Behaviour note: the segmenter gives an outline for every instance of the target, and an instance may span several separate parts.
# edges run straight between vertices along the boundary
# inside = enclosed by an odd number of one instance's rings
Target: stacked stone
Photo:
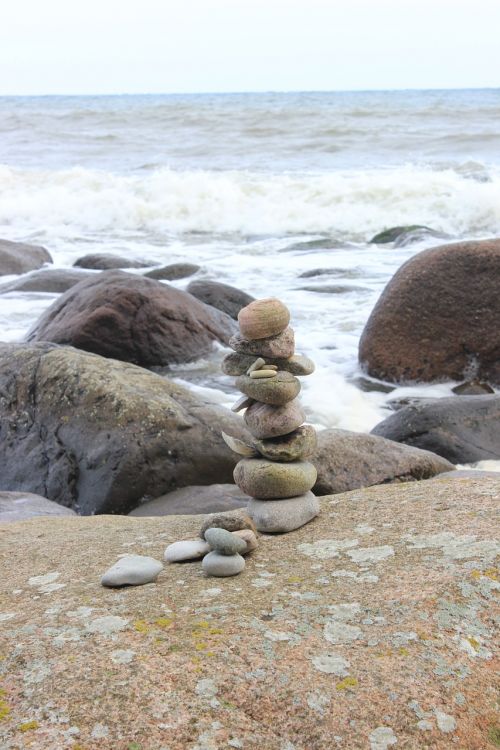
[[[319,514],[319,502],[311,491],[316,481],[317,473],[313,464],[306,460],[316,449],[316,434],[313,426],[304,424],[305,414],[297,398],[301,388],[298,376],[310,375],[314,370],[314,363],[306,357],[295,354],[294,332],[289,326],[290,315],[286,305],[274,298],[255,300],[239,312],[238,319],[241,333],[232,337],[229,344],[234,351],[223,360],[222,369],[227,375],[237,375],[236,386],[244,395],[233,407],[234,412],[245,409],[244,420],[254,439],[250,445],[223,433],[224,439],[233,450],[244,457],[236,466],[234,472],[235,483],[250,497],[248,512],[259,531],[284,533],[298,528]]]

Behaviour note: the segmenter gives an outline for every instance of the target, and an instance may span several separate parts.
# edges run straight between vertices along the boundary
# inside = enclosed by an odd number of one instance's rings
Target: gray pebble
[[[245,568],[245,559],[238,554],[230,555],[223,555],[216,551],[212,551],[203,558],[202,567],[207,576],[224,577],[233,576],[238,574]]]
[[[244,552],[247,546],[245,541],[237,536],[226,530],[221,528],[210,528],[205,531],[205,540],[209,543],[210,547],[223,555],[232,555]]]
[[[294,530],[306,524],[319,514],[321,504],[311,491],[303,495],[287,499],[273,500],[259,500],[251,498],[248,505],[248,513],[252,518],[258,530],[265,533],[286,533]]]
[[[163,569],[162,563],[153,558],[147,556],[133,555],[127,555],[117,561],[113,566],[106,571],[101,580],[102,585],[108,587],[115,587],[127,585],[141,585],[155,581],[159,574]]]
[[[201,539],[196,539],[194,540],[189,540],[174,542],[167,547],[164,554],[164,559],[168,562],[179,562],[187,560],[199,559],[205,555],[210,551],[210,547],[208,543]]]

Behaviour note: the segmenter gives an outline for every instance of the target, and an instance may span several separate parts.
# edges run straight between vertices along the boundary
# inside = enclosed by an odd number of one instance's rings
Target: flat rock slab
[[[76,516],[75,511],[43,497],[39,495],[27,492],[13,492],[5,491],[0,493],[0,523],[13,522],[20,521],[35,517],[46,516]]]
[[[488,750],[498,735],[494,622],[496,590],[500,587],[494,561],[500,546],[493,538],[500,485],[495,479],[440,480],[374,487],[321,499],[322,515],[298,531],[279,537],[263,536],[241,575],[225,579],[205,578],[199,562],[166,566],[155,585],[119,590],[103,589],[99,575],[122,554],[147,554],[159,559],[168,543],[197,536],[202,517],[139,519],[112,516],[30,520],[1,528],[2,596],[0,631],[2,680],[0,738],[1,750],[84,748],[88,750],[182,750],[232,748],[279,750],[378,750],[382,748]]]

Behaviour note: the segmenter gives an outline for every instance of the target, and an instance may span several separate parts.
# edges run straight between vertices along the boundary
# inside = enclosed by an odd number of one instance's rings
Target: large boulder
[[[26,273],[32,270],[40,268],[46,263],[52,263],[52,258],[50,254],[44,247],[5,240],[0,240],[0,275],[10,275]]]
[[[74,511],[59,504],[38,495],[27,492],[8,492],[0,491],[0,523],[14,522],[42,516],[72,516],[76,515]]]
[[[192,361],[210,352],[216,340],[226,343],[235,329],[235,324],[228,316],[200,302],[187,293],[156,281],[120,271],[107,271],[74,286],[53,303],[43,314],[27,336],[28,341],[51,341],[148,367]]]
[[[131,268],[143,268],[154,264],[150,261],[140,261],[120,256],[110,253],[92,253],[84,256],[76,260],[73,266],[87,269],[104,270]]]
[[[434,453],[409,447],[380,437],[337,429],[328,429],[318,432],[318,448],[310,460],[317,467],[318,476],[313,491],[318,495],[339,493],[363,487],[394,482],[406,482],[431,478],[440,473],[453,470],[455,466]]]
[[[214,485],[184,487],[143,503],[128,514],[132,516],[140,517],[151,516],[180,515],[223,512],[246,506],[249,499],[235,484],[212,484]]]
[[[375,307],[362,334],[359,347],[359,359],[362,366],[371,376],[391,382],[430,381],[448,379],[461,380],[477,377],[500,384],[500,293],[500,238],[485,241],[463,242],[433,248],[418,254],[404,264],[388,284]]]
[[[186,290],[195,297],[203,302],[220,310],[236,320],[241,309],[251,303],[255,298],[243,291],[230,285],[218,282],[206,280],[191,281]]]
[[[133,509],[145,495],[156,497],[176,488],[193,484],[230,482],[237,458],[222,440],[221,430],[248,439],[239,417],[142,368],[68,348],[43,343],[36,345],[0,344],[0,478],[2,489],[36,493],[86,515],[94,513],[126,513]]]
[[[0,286],[0,294],[11,292],[33,292],[56,293],[62,293],[84,280],[91,277],[96,278],[95,272],[70,269],[48,269],[34,271],[17,279]]]
[[[500,460],[500,395],[450,397],[418,401],[400,409],[375,426],[371,433],[397,442],[431,451],[455,463],[470,463],[482,460]]]
[[[293,533],[261,537],[259,547],[247,557],[245,570],[233,579],[205,578],[199,561],[166,565],[155,583],[112,591],[100,585],[101,576],[123,553],[148,555],[160,561],[168,543],[197,537],[206,516],[150,518],[120,517],[37,519],[7,525],[1,536],[3,597],[0,636],[3,645],[0,744],[2,748],[117,750],[335,750],[493,750],[498,744],[498,664],[496,656],[497,577],[494,566],[500,547],[495,535],[499,484],[493,480],[439,480],[380,486],[322,499],[320,516]]]

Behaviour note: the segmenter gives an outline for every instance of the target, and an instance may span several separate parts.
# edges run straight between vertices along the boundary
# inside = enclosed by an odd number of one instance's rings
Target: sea
[[[389,385],[366,376],[360,369],[356,355],[360,334],[382,290],[401,265],[424,248],[450,241],[500,236],[500,89],[468,90],[13,97],[0,97],[0,238],[44,245],[51,252],[56,267],[70,267],[82,254],[108,252],[161,265],[185,260],[202,266],[195,277],[231,284],[257,297],[278,296],[290,309],[298,350],[316,361],[316,374],[303,380],[302,398],[310,421],[317,425],[366,432],[391,413],[391,402],[412,396],[439,397],[451,395],[454,383]],[[219,346],[209,358],[172,368],[168,376],[218,403],[230,405],[236,396],[233,382],[219,371],[224,349]],[[18,341],[58,295],[37,293],[0,294],[0,339]],[[442,235],[401,246],[369,243],[374,234],[395,225],[426,225]],[[183,290],[192,278],[171,283]]]

